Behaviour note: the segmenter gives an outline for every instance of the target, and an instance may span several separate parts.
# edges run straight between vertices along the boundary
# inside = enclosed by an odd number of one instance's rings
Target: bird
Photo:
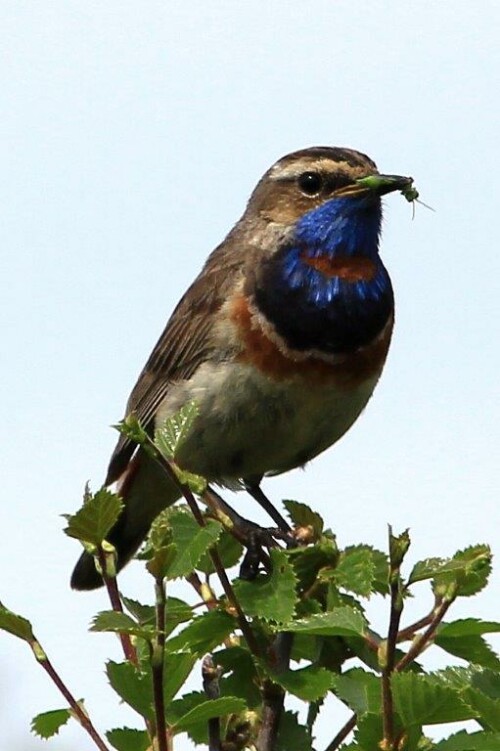
[[[258,494],[262,478],[301,467],[338,441],[357,420],[370,398],[382,372],[390,344],[394,320],[394,296],[391,280],[379,254],[383,195],[399,190],[404,194],[413,178],[380,174],[374,162],[363,153],[345,147],[315,146],[290,153],[273,164],[258,182],[241,217],[224,240],[210,255],[197,278],[180,300],[137,380],[126,406],[125,416],[134,415],[150,434],[190,401],[196,404],[197,414],[175,457],[177,465],[221,487],[254,489]],[[116,485],[125,507],[107,537],[117,551],[117,571],[123,568],[140,547],[157,515],[181,496],[177,488],[145,451],[122,433],[111,456],[104,486]],[[72,588],[89,591],[104,583],[89,552],[82,552],[71,577]]]

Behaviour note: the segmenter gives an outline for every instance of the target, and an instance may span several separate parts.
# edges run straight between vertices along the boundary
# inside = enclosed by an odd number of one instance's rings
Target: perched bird
[[[379,255],[382,195],[411,186],[412,178],[379,175],[375,163],[365,155],[347,148],[312,147],[284,156],[264,174],[250,197],[245,213],[221,244],[210,255],[201,272],[180,301],[138,379],[127,404],[126,415],[134,413],[149,432],[189,401],[195,401],[199,411],[191,429],[176,455],[177,464],[221,486],[258,488],[263,476],[278,474],[303,465],[337,441],[353,424],[366,405],[381,374],[390,343],[394,317],[394,297],[390,279]],[[117,549],[119,570],[129,561],[147,534],[156,514],[179,498],[179,492],[147,454],[122,435],[110,459],[106,485],[116,482],[126,507],[108,537]],[[90,555],[84,551],[74,570],[70,584],[77,589],[92,589],[103,584]]]

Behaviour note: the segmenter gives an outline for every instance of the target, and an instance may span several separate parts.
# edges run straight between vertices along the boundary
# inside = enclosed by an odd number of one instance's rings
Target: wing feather
[[[215,251],[209,259],[204,269],[179,302],[154,348],[132,391],[126,407],[126,415],[135,414],[145,430],[152,430],[155,415],[172,382],[190,378],[199,366],[213,354],[215,347],[213,334],[214,317],[225,301],[242,261],[228,263],[226,254]],[[109,462],[106,485],[116,481],[124,472],[136,448],[136,443],[121,435]]]

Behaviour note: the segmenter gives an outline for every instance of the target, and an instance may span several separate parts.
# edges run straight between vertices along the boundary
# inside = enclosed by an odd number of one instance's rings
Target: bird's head
[[[314,147],[291,153],[278,161],[267,171],[257,185],[249,201],[246,215],[258,216],[270,222],[287,226],[296,225],[300,233],[302,222],[312,229],[315,224],[319,232],[325,224],[352,217],[361,212],[366,221],[368,212],[375,219],[381,215],[381,196],[394,191],[407,189],[413,183],[412,178],[392,175],[379,174],[376,164],[366,155],[348,148]]]

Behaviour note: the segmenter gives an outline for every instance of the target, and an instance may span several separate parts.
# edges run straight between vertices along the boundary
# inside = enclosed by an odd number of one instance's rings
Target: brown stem
[[[407,641],[414,638],[416,632],[429,625],[433,620],[436,608],[440,605],[442,599],[436,598],[434,606],[430,613],[415,622],[404,629],[403,629],[398,632],[397,641],[401,642]]]
[[[116,612],[123,612],[123,609],[115,575],[110,575],[108,571],[114,571],[114,565],[115,553],[110,551],[106,551],[101,544],[98,551],[98,556],[103,578],[108,594],[112,608]],[[131,664],[138,666],[138,659],[136,649],[132,643],[130,635],[125,633],[119,633],[120,640],[125,657]]]
[[[390,566],[389,572],[390,601],[390,616],[388,632],[382,663],[382,693],[383,715],[383,728],[384,750],[389,751],[394,750],[394,715],[391,677],[394,670],[397,638],[403,607],[403,595],[400,568],[405,552],[400,544],[403,538],[393,538],[391,527],[389,530]]]
[[[168,751],[167,728],[166,729],[163,687],[163,677],[165,650],[165,617],[166,597],[164,581],[162,577],[155,577],[155,584],[156,635],[152,645],[151,658],[152,678],[155,714],[156,736],[158,747],[158,751]]]
[[[427,647],[434,637],[437,629],[454,599],[448,599],[442,601],[436,608],[431,622],[426,630],[422,634],[417,637],[408,651],[399,661],[395,666],[395,671],[400,672],[419,656],[423,650]]]
[[[30,645],[34,653],[37,660],[50,677],[53,682],[62,694],[68,703],[71,709],[73,714],[78,720],[84,729],[92,739],[97,747],[102,751],[109,751],[108,747],[99,735],[88,716],[66,686],[54,668],[38,641],[34,640]]]
[[[223,566],[219,555],[216,548],[214,547],[208,551],[225,594],[229,602],[236,614],[239,626],[250,649],[255,656],[261,656],[261,652],[252,630],[238,602],[233,589]],[[176,485],[182,493],[195,519],[201,528],[207,525],[202,515],[195,498],[192,492],[188,486],[180,481],[177,475],[173,469],[170,462],[158,452],[152,440],[149,445],[154,449],[154,456],[156,460],[170,478]]]
[[[353,731],[356,725],[357,719],[357,715],[353,714],[351,717],[341,729],[326,748],[325,751],[336,751],[349,734],[349,733]]]

